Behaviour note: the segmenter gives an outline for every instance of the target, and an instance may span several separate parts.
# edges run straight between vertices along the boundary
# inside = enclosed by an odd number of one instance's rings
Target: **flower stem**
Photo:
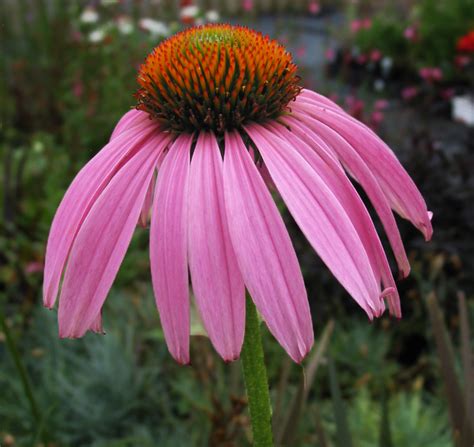
[[[249,410],[253,436],[253,443],[254,447],[273,447],[273,438],[271,426],[271,406],[266,369],[264,359],[264,354],[260,330],[260,323],[256,308],[249,296],[246,297],[246,326],[244,342],[241,355],[244,378],[248,399]]]

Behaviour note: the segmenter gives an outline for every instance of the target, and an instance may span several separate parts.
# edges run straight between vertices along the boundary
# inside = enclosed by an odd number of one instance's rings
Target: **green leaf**
[[[335,364],[331,356],[329,358],[329,374],[331,394],[333,402],[335,419],[337,431],[336,436],[336,443],[337,447],[352,447],[352,441],[347,421],[345,406],[341,394]]]

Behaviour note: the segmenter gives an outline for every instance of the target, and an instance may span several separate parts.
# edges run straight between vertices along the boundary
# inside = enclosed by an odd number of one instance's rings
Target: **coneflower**
[[[382,315],[386,301],[391,314],[401,317],[399,297],[387,258],[369,213],[347,175],[361,185],[377,212],[387,234],[402,277],[408,275],[410,268],[392,210],[413,223],[429,240],[432,233],[430,215],[422,196],[391,150],[375,134],[328,99],[302,87],[290,54],[277,42],[242,26],[210,25],[188,29],[163,42],[153,50],[139,70],[136,108],[126,113],[116,127],[108,144],[78,173],[59,206],[50,231],[45,261],[44,304],[53,307],[64,274],[59,300],[59,331],[61,337],[79,337],[89,330],[101,332],[101,309],[128,247],[137,223],[146,225],[149,219],[151,272],[156,301],[169,351],[179,363],[189,363],[190,315],[188,268],[197,307],[214,348],[228,362],[240,355],[245,329],[245,292],[246,288],[272,334],[295,361],[301,362],[313,344],[313,330],[307,296],[296,253],[268,186],[275,187],[308,241],[342,285],[371,318]]]

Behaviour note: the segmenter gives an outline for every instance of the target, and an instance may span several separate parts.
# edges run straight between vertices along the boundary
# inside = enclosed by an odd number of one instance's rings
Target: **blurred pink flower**
[[[84,89],[84,85],[82,81],[80,80],[76,80],[73,85],[73,95],[78,99],[82,97]]]
[[[367,55],[364,53],[362,53],[358,55],[356,59],[358,63],[362,65],[366,63],[369,59]]]
[[[44,267],[43,262],[33,261],[27,264],[25,268],[25,272],[28,274],[32,274],[42,272]]]
[[[325,57],[327,61],[332,62],[335,60],[336,54],[335,50],[332,48],[330,47],[325,50]]]
[[[357,33],[361,28],[362,30],[362,24],[361,20],[355,19],[350,24],[350,28],[353,33]]]
[[[243,10],[247,12],[248,12],[252,11],[254,6],[253,1],[254,0],[243,0],[242,5]]]
[[[432,83],[432,82],[436,82],[441,80],[443,76],[442,70],[438,67],[422,67],[424,68],[420,68],[419,73],[420,77],[427,82]]]
[[[418,95],[419,94],[419,90],[417,87],[413,86],[402,88],[401,95],[403,99],[408,101],[412,99]]]
[[[350,27],[350,28],[353,33],[357,33],[359,31],[364,29],[368,29],[372,26],[372,22],[370,18],[366,18],[364,19],[356,19],[351,22]]]
[[[466,55],[456,55],[455,58],[455,65],[459,68],[464,68],[470,64],[471,62],[471,57]]]
[[[358,119],[362,119],[365,106],[365,102],[362,100],[353,95],[348,95],[345,100],[347,111],[350,115]]]
[[[311,14],[316,15],[320,12],[321,8],[321,6],[319,2],[314,0],[311,0],[309,4],[309,8],[308,9]]]
[[[384,110],[387,108],[389,104],[387,100],[385,99],[379,99],[375,101],[374,105],[374,109],[378,111]]]
[[[373,49],[370,54],[370,60],[374,62],[378,62],[382,57],[382,52],[378,49]]]
[[[296,56],[299,58],[303,58],[306,54],[306,48],[305,46],[301,46],[296,49]]]
[[[409,26],[404,30],[404,37],[408,40],[414,42],[418,40],[418,31],[417,26],[413,25]]]
[[[442,89],[440,92],[440,96],[445,100],[449,100],[454,97],[455,93],[455,90],[452,88],[445,88],[447,89]]]
[[[374,110],[371,115],[370,119],[370,123],[372,128],[377,129],[380,124],[384,119],[384,114],[379,110]]]

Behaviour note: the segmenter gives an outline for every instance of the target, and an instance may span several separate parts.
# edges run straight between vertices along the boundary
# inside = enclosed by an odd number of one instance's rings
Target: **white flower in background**
[[[88,38],[89,42],[94,43],[98,43],[104,40],[105,36],[106,35],[104,30],[102,29],[97,29],[89,33]]]
[[[134,29],[134,25],[131,19],[127,16],[121,16],[117,18],[116,23],[117,28],[120,33],[126,35],[130,34]]]
[[[393,65],[393,59],[390,57],[386,56],[384,57],[383,57],[381,61],[381,65],[382,71],[384,75],[388,75],[390,72]]]
[[[92,7],[86,7],[83,11],[80,17],[80,21],[83,23],[87,24],[96,23],[99,19],[99,15],[97,11]]]
[[[166,36],[170,34],[170,31],[167,25],[163,22],[159,21],[149,18],[143,18],[139,20],[139,25],[143,30],[147,31],[153,35],[158,36]]]
[[[468,95],[463,96],[459,96],[452,98],[452,115],[454,120],[462,122],[467,125],[473,127],[474,125],[474,98]]]
[[[199,26],[203,25],[205,22],[203,18],[199,17],[198,18],[194,20],[194,25]]]
[[[180,14],[180,18],[183,20],[189,19],[193,19],[197,17],[199,13],[199,9],[198,7],[194,5],[189,5],[191,6],[186,6],[181,9]]]
[[[376,79],[374,83],[374,89],[379,92],[384,90],[385,88],[385,83],[383,79]]]
[[[210,10],[206,12],[205,17],[208,22],[215,22],[219,21],[220,16],[217,10]]]

